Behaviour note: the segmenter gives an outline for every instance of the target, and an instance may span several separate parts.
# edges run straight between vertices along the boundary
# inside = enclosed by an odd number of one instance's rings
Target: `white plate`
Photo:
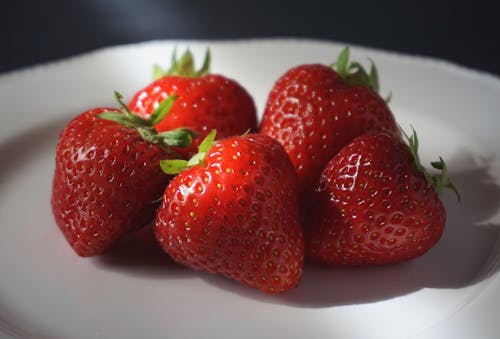
[[[498,338],[500,331],[497,302],[500,298],[499,258],[500,200],[500,141],[497,133],[500,126],[500,79],[465,69],[445,62],[378,51],[354,46],[352,56],[363,61],[372,58],[379,67],[384,93],[393,92],[392,108],[401,125],[408,127],[410,123],[420,132],[423,160],[431,160],[441,155],[446,159],[463,199],[459,204],[449,192],[443,198],[448,211],[447,229],[438,245],[421,258],[403,264],[380,268],[334,269],[306,267],[300,287],[282,296],[268,296],[220,277],[193,271],[174,264],[158,248],[147,231],[126,241],[109,254],[95,258],[81,259],[73,253],[54,224],[49,205],[55,143],[60,130],[68,120],[81,111],[100,105],[113,105],[113,90],[120,90],[127,98],[150,80],[151,64],[167,64],[174,45],[181,51],[188,45],[200,61],[206,47],[211,47],[214,71],[237,79],[253,94],[260,112],[274,80],[288,68],[301,63],[332,62],[343,45],[328,42],[301,40],[251,40],[234,42],[192,41],[161,41],[109,48],[85,55],[0,76],[0,331],[6,336],[56,338],[439,338]]]

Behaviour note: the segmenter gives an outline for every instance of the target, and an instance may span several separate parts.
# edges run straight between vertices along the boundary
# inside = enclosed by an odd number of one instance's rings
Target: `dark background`
[[[220,39],[270,37],[299,37],[323,39],[445,59],[472,68],[486,71],[500,75],[500,22],[494,2],[476,1],[460,2],[448,0],[426,1],[320,1],[314,0],[294,1],[282,1],[172,0],[168,1],[154,0],[74,0],[18,1],[2,0],[0,6],[0,73],[34,64],[59,59],[106,46],[156,39]]]

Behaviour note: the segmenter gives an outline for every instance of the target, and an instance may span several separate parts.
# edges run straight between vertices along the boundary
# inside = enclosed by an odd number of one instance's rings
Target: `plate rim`
[[[329,45],[338,47],[347,46],[366,53],[376,53],[388,58],[392,58],[407,62],[416,63],[426,67],[444,67],[446,71],[455,72],[459,72],[463,75],[471,77],[479,77],[486,81],[490,81],[496,86],[500,86],[500,76],[490,72],[466,66],[457,62],[442,58],[415,53],[409,53],[378,47],[346,42],[339,40],[335,40],[295,37],[277,37],[244,38],[238,39],[157,39],[145,40],[137,42],[120,44],[113,44],[93,49],[65,57],[55,58],[51,60],[17,68],[0,73],[0,83],[13,77],[28,77],[30,72],[47,72],[54,68],[68,64],[80,62],[85,59],[94,57],[97,55],[123,49],[168,43],[174,43],[182,45],[197,44],[197,45],[204,44],[208,45],[215,44],[221,45],[226,44],[234,45],[239,44],[271,44],[278,43],[295,44],[299,43]]]

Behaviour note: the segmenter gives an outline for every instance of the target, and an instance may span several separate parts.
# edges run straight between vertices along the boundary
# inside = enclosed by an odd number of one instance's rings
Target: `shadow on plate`
[[[241,296],[264,302],[277,303],[301,307],[325,307],[365,303],[385,300],[415,292],[423,288],[440,288],[455,289],[465,287],[481,281],[497,271],[498,267],[498,257],[492,257],[500,252],[498,248],[500,225],[487,221],[500,213],[500,186],[494,183],[488,164],[477,165],[450,174],[461,191],[462,201],[457,203],[455,196],[449,192],[442,197],[447,209],[447,225],[441,241],[426,254],[419,258],[400,264],[380,267],[358,268],[332,268],[306,263],[302,280],[297,288],[279,296],[269,296],[220,276],[191,270],[176,263],[165,254],[157,244],[151,228],[146,228],[125,238],[107,253],[94,259],[95,264],[105,269],[115,270],[127,275],[166,279],[193,277],[200,277],[210,284]],[[452,160],[449,167],[453,168]]]
[[[126,275],[138,276],[151,278],[164,279],[183,278],[192,276],[196,276],[197,273],[173,261],[161,248],[157,242],[151,225],[133,233],[122,239],[105,253],[92,259],[96,266],[102,268],[117,271]]]
[[[487,221],[500,214],[500,186],[493,181],[488,164],[479,164],[467,156],[467,161],[477,166],[468,166],[469,169],[449,174],[461,191],[462,199],[458,204],[453,194],[444,194],[443,200],[447,210],[447,225],[442,238],[437,245],[422,257],[403,263],[389,266],[362,268],[332,268],[306,263],[302,280],[297,288],[280,296],[268,296],[218,276],[207,275],[203,278],[208,282],[237,294],[267,302],[286,304],[301,307],[325,307],[366,303],[385,300],[404,295],[425,288],[437,288],[456,289],[469,286],[479,282],[495,273],[499,267],[500,246],[499,242],[500,224]],[[449,161],[449,167],[453,169],[453,161]]]
[[[459,204],[451,192],[443,196],[448,216],[447,225],[441,241],[424,256],[405,263],[383,267],[359,268],[329,268],[307,263],[299,287],[280,296],[269,296],[219,276],[194,271],[177,264],[164,253],[158,245],[150,228],[146,228],[125,238],[104,255],[94,258],[94,264],[103,269],[115,270],[126,275],[168,279],[199,276],[215,286],[243,296],[267,302],[287,304],[302,307],[321,307],[365,303],[388,299],[407,294],[425,288],[462,288],[481,281],[495,273],[500,268],[500,189],[497,172],[492,176],[491,171],[498,171],[498,167],[491,168],[491,161],[481,162],[464,152],[460,158],[448,162],[451,170],[455,163],[468,165],[454,167],[466,169],[450,173],[461,192],[462,200]],[[0,187],[22,166],[30,159],[44,153],[45,148],[54,149],[60,131],[70,118],[65,117],[24,132],[0,144],[0,158],[3,162],[0,168]]]
[[[146,228],[125,238],[104,255],[92,259],[98,266],[119,271],[125,274],[172,278],[184,273],[188,275],[191,271],[177,264],[166,255],[157,244],[151,229]],[[11,179],[18,169],[31,163],[31,160],[40,155],[45,156],[49,153],[55,158],[55,150],[59,134],[73,116],[68,115],[58,119],[54,119],[18,134],[14,137],[3,141],[0,145],[0,158],[2,162],[0,169],[0,186]],[[52,180],[52,177],[44,178],[40,180]],[[47,199],[50,199],[50,192],[47,192]],[[46,152],[47,148],[51,151]]]
[[[158,245],[151,229],[146,228],[124,238],[105,254],[92,259],[99,266],[119,271],[125,274],[132,274],[171,278],[181,275],[196,274],[191,271],[177,264],[164,253]],[[55,158],[55,150],[59,134],[67,123],[73,118],[72,114],[56,119],[50,120],[43,124],[22,132],[0,144],[0,158],[2,162],[0,169],[0,185],[11,180],[17,169],[27,166],[31,160],[40,155],[46,156],[50,152]],[[47,199],[50,199],[50,192],[47,192]],[[53,180],[51,175],[48,180]],[[46,152],[47,148],[51,151]]]

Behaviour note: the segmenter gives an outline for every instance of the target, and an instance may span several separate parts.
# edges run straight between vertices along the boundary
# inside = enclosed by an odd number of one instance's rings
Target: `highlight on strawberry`
[[[171,177],[162,172],[160,168],[161,160],[180,156],[173,150],[189,146],[194,134],[190,130],[183,128],[158,133],[151,127],[166,117],[176,97],[172,96],[165,99],[148,119],[143,119],[132,113],[123,105],[120,94],[114,93],[122,108],[95,108],[82,113],[74,118],[61,132],[56,148],[55,171],[53,179],[51,203],[56,223],[75,252],[81,256],[91,256],[105,252],[120,238],[126,234],[151,223],[154,218],[158,203],[157,201]]]
[[[175,95],[177,99],[173,105],[167,117],[154,125],[155,129],[160,132],[177,128],[186,127],[197,133],[198,137],[194,139],[192,146],[182,151],[187,158],[196,152],[197,146],[212,129],[216,129],[220,137],[239,135],[248,130],[257,131],[257,116],[256,109],[253,99],[246,89],[236,81],[223,75],[210,73],[211,53],[207,50],[203,64],[200,69],[196,70],[193,56],[189,49],[179,58],[174,48],[169,70],[163,70],[160,66],[155,66],[153,71],[154,81],[135,93],[128,104],[129,109],[143,118],[149,117],[156,108],[166,97]]]
[[[345,48],[340,54],[336,62],[330,66],[319,64],[305,64],[294,67],[285,72],[275,83],[268,97],[259,131],[274,138],[282,144],[290,157],[298,174],[303,200],[307,201],[310,191],[328,160],[350,141],[366,132],[383,131],[399,134],[399,129],[393,114],[384,99],[378,94],[379,86],[378,72],[372,61],[369,73],[360,63],[349,61],[349,49]]]
[[[157,213],[154,230],[161,247],[175,260],[194,269],[220,274],[244,284],[272,294],[281,293],[297,286],[302,274],[304,250],[303,232],[299,222],[299,206],[296,173],[282,146],[272,138],[261,134],[248,134],[214,141],[216,131],[212,131],[200,145],[198,153],[189,160],[162,160],[162,167],[168,174],[179,173],[168,185]]]
[[[447,168],[442,158],[437,162],[433,162],[432,166],[441,172],[432,175],[421,165],[418,153],[418,139],[415,130],[410,137],[404,133],[406,141],[393,135],[381,132],[365,134],[353,140],[331,159],[322,172],[314,194],[314,203],[309,215],[309,223],[305,225],[306,235],[306,255],[310,258],[333,266],[356,266],[392,264],[415,258],[429,251],[441,237],[445,226],[446,212],[439,195],[443,188],[450,188],[460,198],[457,189],[448,176]]]

